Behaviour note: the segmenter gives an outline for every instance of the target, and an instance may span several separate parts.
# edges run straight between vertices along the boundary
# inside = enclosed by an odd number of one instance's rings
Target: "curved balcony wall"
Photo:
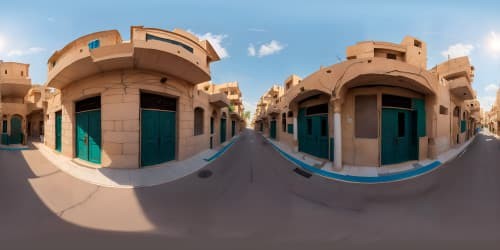
[[[192,84],[196,84],[210,80],[209,62],[220,59],[209,44],[197,41],[195,36],[190,37],[187,33],[178,31],[171,32],[157,29],[138,27],[131,27],[131,42],[122,41],[119,33],[115,30],[99,32],[84,36],[72,42],[60,51],[56,52],[49,60],[49,69],[47,86],[61,89],[70,83],[102,72],[126,69],[137,69],[157,72],[180,79]],[[90,46],[92,42],[98,40],[98,45]]]

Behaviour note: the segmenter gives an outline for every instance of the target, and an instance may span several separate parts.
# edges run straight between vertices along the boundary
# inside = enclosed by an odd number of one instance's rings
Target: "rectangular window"
[[[403,112],[398,112],[398,137],[405,137],[405,113]]]
[[[466,120],[461,120],[460,126],[461,124],[460,128],[461,126],[461,133],[464,133],[466,131],[467,127]]]
[[[446,106],[440,105],[439,113],[443,115],[448,115],[448,108],[444,107]]]
[[[396,60],[397,58],[396,54],[388,53],[387,56],[388,59]]]
[[[2,125],[2,133],[7,133],[7,120],[3,120]]]
[[[319,104],[321,105],[312,106],[307,108],[306,111],[306,115],[311,115],[324,114],[328,114],[328,104]]]
[[[282,131],[285,132],[286,132],[286,113],[282,113]]]
[[[359,95],[355,97],[355,136],[358,138],[377,138],[378,134],[378,123],[377,100],[377,95]]]
[[[210,119],[210,133],[213,134],[214,134],[214,119],[212,116]]]
[[[100,47],[100,40],[98,39],[94,40],[93,40],[88,43],[88,46],[90,50],[95,49]]]
[[[307,119],[307,135],[312,135],[312,119]]]
[[[411,109],[412,107],[412,103],[411,98],[403,97],[399,96],[389,95],[384,94],[383,96],[382,94],[382,106],[385,107],[389,107],[402,108]]]
[[[146,41],[153,40],[155,40],[172,44],[179,46],[192,53],[194,52],[193,48],[183,43],[173,40],[156,36],[150,34],[146,34]]]
[[[293,124],[288,124],[288,126],[287,130],[288,134],[293,134]]]

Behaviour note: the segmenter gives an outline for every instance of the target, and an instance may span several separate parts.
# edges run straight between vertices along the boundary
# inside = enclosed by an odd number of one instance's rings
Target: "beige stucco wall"
[[[71,158],[75,157],[75,102],[97,95],[101,95],[102,158],[101,162],[102,167],[125,168],[137,168],[140,163],[140,95],[141,91],[177,98],[176,127],[176,160],[183,160],[209,148],[210,142],[210,117],[215,113],[214,126],[214,147],[220,145],[220,118],[223,111],[227,114],[226,135],[227,140],[231,139],[231,121],[227,108],[219,109],[209,103],[208,95],[202,91],[196,90],[195,86],[174,78],[169,78],[165,84],[160,83],[160,79],[163,75],[146,71],[129,70],[110,72],[101,74],[75,82],[62,89],[60,95],[56,95],[48,101],[47,113],[50,118],[46,121],[45,136],[45,145],[55,149],[55,138],[54,134],[55,122],[55,112],[62,110],[62,154]],[[203,134],[194,136],[194,110],[198,106],[204,110]]]

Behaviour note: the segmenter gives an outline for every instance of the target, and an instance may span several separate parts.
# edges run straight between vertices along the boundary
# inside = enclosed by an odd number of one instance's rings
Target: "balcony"
[[[280,114],[280,110],[278,106],[275,104],[273,105],[272,105],[268,108],[267,112],[269,116],[270,115],[273,116],[278,115]]]
[[[186,35],[174,32],[138,27],[132,27],[131,42],[122,41],[119,33],[115,30],[94,33],[80,38],[74,41],[61,50],[56,52],[49,60],[49,68],[47,86],[60,89],[71,83],[102,72],[129,69],[138,69],[156,72],[181,79],[191,84],[196,84],[211,80],[209,62],[218,60],[217,55],[210,52],[202,44],[209,44],[196,41]],[[96,39],[100,40],[100,47],[89,49],[88,43]],[[145,33],[154,33],[156,39],[152,39]]]
[[[460,78],[455,78],[451,80],[448,80],[450,92],[457,98],[461,100],[473,100],[475,97],[475,93],[471,86],[470,82],[469,81],[466,77],[458,77]]]
[[[28,92],[31,87],[31,80],[28,78],[0,78],[0,92],[3,97],[8,97],[23,98]]]
[[[213,93],[215,94],[210,94],[209,99],[209,103],[213,105],[218,108],[230,107],[230,103],[227,97],[224,93]]]

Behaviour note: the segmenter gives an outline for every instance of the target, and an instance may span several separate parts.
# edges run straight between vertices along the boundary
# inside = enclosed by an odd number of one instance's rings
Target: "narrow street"
[[[448,247],[466,247],[476,239],[474,246],[484,249],[500,245],[500,140],[480,133],[463,154],[434,172],[407,181],[383,184],[354,184],[335,181],[316,176],[306,178],[294,172],[295,166],[283,158],[258,134],[247,129],[229,151],[204,169],[212,171],[211,177],[201,179],[197,173],[173,182],[149,188],[127,189],[114,189],[95,186],[78,180],[60,171],[35,150],[17,151],[0,151],[0,242],[8,249],[36,249],[46,247],[65,246],[69,249],[88,249],[92,246],[119,246],[123,249],[168,249],[200,248],[213,249],[324,249],[356,247],[368,247],[414,243],[414,247],[442,245]],[[64,208],[55,212],[51,207]]]

